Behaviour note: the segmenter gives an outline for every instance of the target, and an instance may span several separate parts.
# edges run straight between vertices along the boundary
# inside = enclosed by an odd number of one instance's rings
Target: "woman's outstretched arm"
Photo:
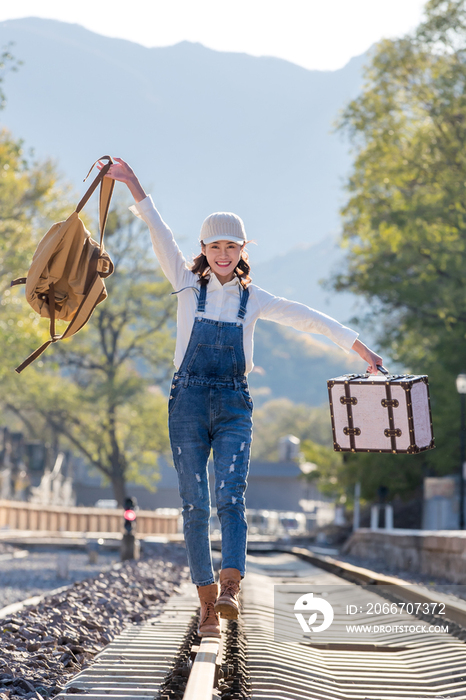
[[[191,279],[192,274],[188,269],[183,255],[178,246],[170,229],[162,219],[155,207],[151,197],[146,194],[132,168],[122,158],[114,158],[114,162],[105,176],[126,184],[135,200],[135,204],[130,207],[130,211],[145,222],[149,229],[155,254],[163,271],[175,290],[179,289],[192,283]],[[103,162],[98,164],[100,170],[103,166]]]
[[[263,319],[277,322],[305,332],[325,335],[347,352],[352,349],[360,355],[368,364],[367,372],[377,373],[376,365],[382,365],[382,357],[372,351],[363,343],[357,339],[358,333],[323,313],[311,308],[302,303],[275,296],[259,288],[254,286],[255,295],[260,307],[259,317]]]

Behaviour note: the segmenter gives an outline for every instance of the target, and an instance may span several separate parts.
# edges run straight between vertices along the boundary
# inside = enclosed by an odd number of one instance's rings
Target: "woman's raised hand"
[[[106,177],[120,181],[126,183],[133,178],[137,179],[134,172],[130,166],[124,161],[120,158],[113,158],[114,162],[110,167],[106,175]],[[97,167],[100,171],[105,164],[102,161],[98,161]]]
[[[136,202],[139,202],[146,198],[146,194],[132,168],[122,158],[113,158],[114,162],[110,167],[105,176],[123,183],[127,185]],[[100,161],[98,161],[97,166],[100,171],[105,164]]]

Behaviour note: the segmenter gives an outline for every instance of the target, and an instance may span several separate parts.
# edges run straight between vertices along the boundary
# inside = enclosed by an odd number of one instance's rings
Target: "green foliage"
[[[12,41],[8,45],[0,49],[0,85],[3,81],[6,74],[10,71],[16,71],[22,62],[17,60],[11,52],[12,46]],[[0,111],[4,107],[6,100],[5,94],[0,86],[0,88]]]
[[[390,454],[376,455],[372,453],[361,453],[355,454],[334,452],[331,448],[314,442],[310,440],[304,440],[301,445],[302,453],[305,461],[315,464],[317,468],[302,477],[308,481],[317,482],[318,489],[324,494],[335,497],[344,495],[351,502],[353,498],[354,486],[358,481],[361,485],[361,496],[364,501],[370,501],[377,500],[379,487],[384,486],[389,487],[389,499],[414,493],[422,480],[423,472],[423,455],[398,455],[395,460]]]
[[[352,499],[354,483],[361,483],[361,496],[364,501],[379,501],[378,492],[379,487],[384,486],[388,488],[388,500],[390,501],[396,498],[406,499],[410,496],[419,495],[423,477],[426,473],[425,466],[425,459],[423,453],[416,455],[399,455],[364,453],[355,454],[345,453],[344,458],[345,466],[343,480],[345,491],[350,500]]]
[[[301,444],[301,448],[304,460],[316,466],[314,470],[304,474],[303,478],[309,481],[318,481],[318,487],[321,492],[327,495],[333,496],[343,494],[346,490],[346,472],[342,453],[334,452],[332,448],[325,445],[319,444],[311,440],[304,440]]]
[[[466,367],[466,211],[464,203],[466,191],[466,7],[464,0],[432,0],[426,4],[426,20],[413,35],[378,44],[366,73],[365,87],[360,97],[349,104],[341,119],[340,126],[351,134],[356,152],[354,168],[349,184],[350,199],[344,210],[343,242],[348,248],[347,271],[335,279],[335,288],[365,295],[370,309],[365,322],[378,329],[380,342],[392,359],[411,372],[430,374],[434,427],[438,449],[415,458],[365,458],[364,478],[373,481],[389,479],[393,489],[404,493],[414,488],[424,473],[444,474],[456,470],[458,463],[459,403],[453,379]]]
[[[136,376],[123,384],[117,381],[106,387],[96,378],[96,382],[85,386],[56,370],[31,369],[14,379],[15,386],[8,396],[2,400],[2,408],[20,419],[30,438],[43,439],[50,444],[60,443],[81,454],[87,462],[98,469],[108,483],[112,483],[117,499],[124,497],[125,481],[132,481],[153,489],[158,478],[157,465],[157,455],[169,451],[166,412],[166,397],[159,391]]]
[[[311,407],[304,404],[294,404],[291,400],[283,398],[269,401],[254,411],[254,437],[252,445],[252,459],[271,461],[278,460],[279,455],[278,448],[278,442],[280,438],[288,434],[293,434],[301,440],[313,440],[324,445],[332,446],[331,428],[328,407],[321,408]]]

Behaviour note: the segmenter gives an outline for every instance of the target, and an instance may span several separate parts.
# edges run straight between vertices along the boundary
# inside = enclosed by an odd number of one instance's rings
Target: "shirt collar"
[[[220,289],[222,286],[227,287],[231,287],[238,286],[240,282],[239,283],[239,278],[235,275],[231,281],[226,283],[223,286],[218,279],[215,274],[211,273],[208,285],[213,289]]]

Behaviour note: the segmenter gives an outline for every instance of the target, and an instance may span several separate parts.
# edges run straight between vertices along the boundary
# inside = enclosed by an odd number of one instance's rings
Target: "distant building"
[[[127,483],[127,492],[129,496],[136,497],[140,509],[151,510],[158,508],[181,508],[181,500],[179,496],[177,475],[175,469],[168,463],[164,457],[158,457],[160,479],[154,482],[155,489],[154,493],[142,485],[131,483]],[[90,475],[83,462],[75,475],[74,489],[76,496],[76,504],[83,506],[93,506],[99,499],[114,499],[114,494],[111,485],[102,486],[100,474]]]
[[[299,439],[289,435],[279,439],[280,461],[251,460],[246,497],[246,505],[249,510],[260,511],[268,510],[304,513],[308,525],[322,525],[333,521],[335,513],[333,499],[323,496],[312,481],[303,480],[303,474],[311,472],[315,465],[300,462]],[[110,501],[115,498],[111,484],[102,485],[102,476],[97,470],[90,467],[81,457],[67,453],[65,460],[65,476],[72,481],[73,500],[77,506],[94,506],[99,501]],[[151,491],[144,486],[132,483],[127,483],[127,495],[136,498],[140,509],[153,510],[157,508],[181,508],[176,469],[161,455],[158,460],[159,476],[154,482],[155,491]],[[39,468],[31,467],[34,460],[30,459],[31,491],[29,498],[43,486],[43,481],[48,472],[43,458],[40,462]],[[216,507],[213,464],[209,462],[209,481],[213,507]]]
[[[441,477],[426,477],[424,480],[424,490],[422,528],[426,530],[455,530],[459,528],[459,475],[452,475]]]
[[[334,516],[334,507],[333,500],[322,495],[313,484],[302,479],[302,472],[297,462],[272,462],[251,460],[246,497],[247,509],[262,510],[276,510],[298,512],[305,512],[309,520],[313,520],[320,525],[332,521]],[[176,471],[165,459],[159,458],[160,478],[155,485],[157,490],[152,492],[140,485],[130,483],[127,487],[128,494],[136,497],[140,508],[151,510],[157,508],[181,508],[181,501],[178,490],[178,483]],[[88,506],[94,505],[100,499],[113,499],[112,486],[100,486],[100,476],[86,478],[82,470],[74,484],[77,505]],[[215,494],[215,481],[212,462],[209,466],[209,480],[213,507],[216,507]]]

